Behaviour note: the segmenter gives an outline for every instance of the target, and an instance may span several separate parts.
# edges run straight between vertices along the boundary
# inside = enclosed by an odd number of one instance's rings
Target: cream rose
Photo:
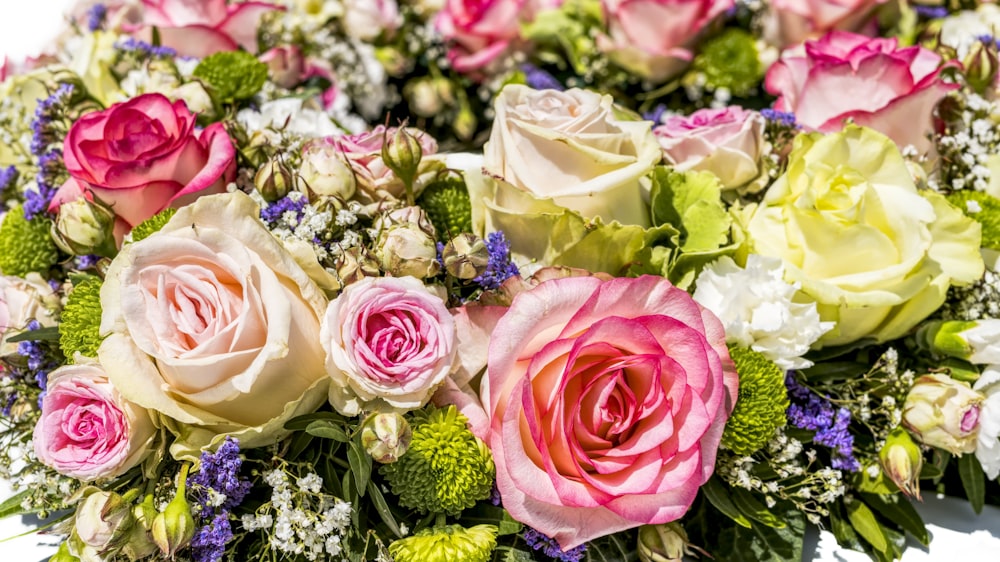
[[[887,137],[871,129],[851,125],[842,132],[825,135],[818,133],[800,135],[790,156],[787,170],[769,189],[762,203],[751,211],[746,227],[752,253],[783,258],[787,281],[800,284],[803,295],[816,302],[822,321],[836,321],[836,326],[819,340],[818,346],[846,344],[867,337],[881,342],[900,337],[943,304],[949,285],[976,281],[985,269],[979,252],[980,227],[936,192],[918,192],[897,146]]]
[[[125,246],[112,263],[101,291],[103,310],[99,356],[111,381],[125,398],[161,414],[179,437],[171,453],[181,457],[225,434],[237,434],[242,447],[254,447],[273,442],[287,418],[316,409],[326,396],[324,353],[317,336],[328,299],[260,221],[257,205],[247,196],[238,192],[204,197],[181,209],[162,230],[140,241]]]
[[[661,158],[660,148],[648,121],[628,121],[618,118],[610,96],[579,89],[564,91],[536,90],[520,85],[508,85],[498,95],[494,105],[496,114],[490,138],[484,150],[483,171],[502,180],[491,203],[498,207],[505,207],[508,200],[519,198],[517,194],[507,194],[512,189],[540,199],[550,199],[557,205],[576,211],[586,218],[601,217],[605,222],[616,221],[626,224],[650,225],[646,198],[640,181]]]
[[[30,273],[24,278],[12,276],[0,276],[0,356],[9,355],[16,351],[17,344],[7,342],[9,338],[24,329],[31,320],[37,320],[41,326],[56,326],[53,311],[59,306],[59,297],[38,273]]]

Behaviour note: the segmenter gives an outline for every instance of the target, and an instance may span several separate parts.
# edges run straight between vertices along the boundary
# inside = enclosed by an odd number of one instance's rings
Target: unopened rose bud
[[[260,168],[255,175],[254,182],[256,188],[266,202],[274,202],[287,196],[294,188],[294,178],[291,172],[283,162],[275,159],[271,159]]]
[[[362,426],[361,441],[367,452],[379,463],[393,463],[406,452],[409,447],[412,436],[411,427],[404,417],[396,413],[381,413],[370,415],[364,422]]]
[[[108,207],[98,202],[91,202],[81,198],[76,200],[64,203],[59,208],[57,217],[52,227],[52,236],[57,245],[65,252],[76,255],[97,254],[112,257],[116,251],[115,240],[113,234],[115,215]]]
[[[884,472],[897,486],[906,495],[920,500],[919,477],[923,464],[923,458],[919,447],[912,439],[905,429],[897,426],[889,435],[879,453],[879,462]]]
[[[483,274],[487,269],[489,262],[489,251],[483,239],[471,234],[463,233],[449,241],[444,248],[442,254],[443,263],[448,273],[460,279],[473,279]]]
[[[978,93],[984,93],[993,87],[996,82],[998,67],[998,47],[991,37],[988,41],[984,40],[976,41],[970,49],[963,62],[967,84]]]
[[[112,550],[119,548],[126,542],[135,521],[129,503],[120,495],[113,492],[101,491],[96,491],[89,493],[77,509],[74,520],[74,532],[82,543],[101,552]]]
[[[405,185],[408,191],[412,189],[413,182],[417,174],[420,162],[423,156],[423,151],[420,143],[415,134],[405,127],[400,127],[386,130],[386,138],[382,146],[382,158],[385,163]],[[417,134],[421,134],[418,130]]]
[[[196,81],[192,81],[174,88],[171,92],[170,97],[175,100],[183,100],[190,111],[198,114],[204,118],[215,120],[217,116],[210,96],[202,83]]]
[[[638,549],[639,559],[643,562],[681,562],[687,552],[688,540],[687,534],[681,525],[675,522],[653,525],[644,525],[639,529],[638,538]]]
[[[163,511],[154,518],[152,528],[152,539],[163,555],[173,559],[177,551],[188,545],[194,536],[195,526],[190,507],[185,497],[188,465],[184,465],[180,474],[176,494]]]
[[[302,163],[299,173],[299,189],[312,198],[317,197],[337,197],[346,201],[353,196],[357,188],[357,182],[353,169],[336,147],[317,143],[306,148],[302,156]]]
[[[936,353],[965,360],[977,364],[993,364],[1000,363],[1000,319],[984,319],[973,321],[944,321],[932,322],[921,328],[917,333],[918,343]]]
[[[337,258],[336,265],[337,276],[340,282],[344,286],[349,285],[365,277],[377,277],[381,275],[378,263],[360,248],[350,248],[344,252]]]
[[[455,117],[452,124],[453,131],[460,140],[467,141],[471,139],[475,134],[478,124],[477,119],[471,108],[469,107],[468,103],[464,103]]]
[[[400,76],[404,74],[409,64],[407,57],[398,49],[391,47],[378,47],[375,52],[375,56],[389,75],[396,76]]]
[[[392,227],[380,233],[376,255],[383,270],[394,276],[411,276],[421,279],[436,275],[440,269],[440,265],[437,260],[437,247],[434,239],[416,225],[406,224]]]
[[[929,374],[917,378],[908,394],[903,409],[903,424],[918,440],[927,445],[940,448],[955,454],[971,453],[975,451],[979,426],[980,406],[984,398],[981,394],[971,389],[969,385],[942,374]]]
[[[418,116],[426,118],[431,118],[435,116],[443,110],[445,104],[435,85],[435,79],[431,78],[422,78],[411,80],[404,89],[404,94],[412,111]]]
[[[432,238],[436,238],[437,234],[436,230],[426,212],[421,208],[417,206],[409,206],[395,209],[379,217],[376,221],[376,228],[382,230],[387,229],[395,225],[410,225],[415,226]]]

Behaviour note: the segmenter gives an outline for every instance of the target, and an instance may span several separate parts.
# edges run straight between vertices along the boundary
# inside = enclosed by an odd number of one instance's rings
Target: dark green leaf
[[[874,514],[871,510],[863,501],[856,500],[846,504],[847,513],[848,519],[855,531],[879,552],[887,552],[889,548],[889,540],[882,526],[876,519]]]
[[[0,505],[0,519],[17,515],[22,515],[28,513],[32,513],[32,511],[23,509],[21,505],[23,501],[29,494],[31,490],[24,490],[9,498]]]
[[[377,485],[370,480],[367,487],[369,495],[376,509],[383,521],[398,538],[402,538],[403,534],[389,508],[389,507]]]
[[[977,515],[980,513],[983,507],[985,499],[985,475],[981,465],[977,458],[972,454],[963,454],[958,461],[958,467],[962,483],[971,506]]]
[[[865,552],[864,545],[850,524],[843,516],[839,507],[835,506],[830,510],[830,521],[831,525],[830,529],[837,541],[840,547],[861,552]]]
[[[802,371],[805,378],[811,383],[829,382],[848,379],[856,379],[859,375],[868,371],[871,366],[851,361],[836,361],[817,364],[810,368]]]
[[[524,525],[514,519],[504,509],[503,518],[498,523],[498,535],[502,536],[505,535],[519,533],[523,528]]]
[[[749,529],[735,525],[720,529],[715,536],[717,540],[715,549],[711,553],[716,561],[737,562],[785,562],[802,560],[803,539],[805,530],[805,519],[803,514],[793,508],[780,510],[780,517],[787,524],[782,528],[775,528],[763,525],[755,525]]]
[[[909,500],[901,494],[874,494],[860,493],[861,497],[876,511],[912,535],[923,545],[930,545],[930,536],[922,519]]]
[[[494,551],[492,561],[495,562],[532,562],[533,559],[530,551],[523,550],[510,546],[498,546]]]
[[[58,326],[54,327],[45,327],[34,330],[29,330],[7,338],[6,341],[13,343],[24,341],[59,341],[60,337]]]
[[[770,527],[777,528],[782,528],[785,524],[783,520],[773,514],[748,491],[740,488],[731,488],[730,493],[731,499],[739,511],[748,517]]]
[[[313,440],[313,436],[308,433],[300,432],[293,436],[287,452],[285,453],[284,458],[291,460],[298,459],[300,455],[308,449],[310,444]]]
[[[342,422],[345,420],[341,415],[334,412],[317,412],[298,416],[285,423],[284,429],[294,431],[300,431],[304,430],[313,422],[319,420],[334,422]]]
[[[306,432],[314,436],[326,439],[331,439],[340,442],[348,442],[350,439],[345,430],[336,422],[325,420],[317,420],[310,423],[305,429]]]
[[[638,560],[638,554],[635,545],[637,540],[633,537],[630,541],[628,538],[634,536],[631,534],[612,534],[590,542],[587,545],[584,560],[588,562],[628,562]]]
[[[707,499],[715,508],[738,524],[749,529],[752,525],[750,520],[740,512],[730,499],[726,488],[719,481],[717,477],[712,477],[701,489]]]
[[[347,450],[349,464],[359,496],[360,498],[364,496],[370,476],[372,467],[372,457],[360,447],[356,441],[351,441]]]

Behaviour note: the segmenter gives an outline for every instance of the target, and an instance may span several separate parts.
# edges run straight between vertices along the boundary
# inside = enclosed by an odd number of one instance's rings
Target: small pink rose
[[[274,47],[258,57],[261,62],[267,64],[271,79],[279,86],[289,89],[293,88],[302,82],[306,77],[306,61],[300,49],[294,45]]]
[[[257,52],[257,32],[261,17],[268,12],[283,8],[270,2],[250,1],[227,4],[226,0],[142,0],[141,24],[126,27],[126,30],[143,37],[151,34],[154,26],[158,31],[162,45],[175,49],[179,55],[202,58],[216,52],[237,50],[241,48],[253,53]]]
[[[227,184],[235,175],[235,151],[232,141],[221,123],[212,124],[200,132],[196,130],[195,117],[182,101],[172,102],[160,94],[145,94],[103,110],[84,115],[72,125],[65,140],[63,156],[70,178],[59,190],[50,207],[53,212],[63,203],[82,197],[95,197],[109,205],[127,230],[168,207],[179,207],[202,195],[224,192]]]
[[[564,550],[598,537],[641,525],[670,522],[685,514],[703,483],[711,476],[723,428],[736,399],[737,377],[727,349],[721,322],[684,292],[658,276],[605,280],[595,277],[573,277],[549,280],[518,296],[492,333],[487,374],[480,392],[490,423],[488,442],[496,463],[496,481],[505,508],[518,520],[557,540]]]
[[[447,55],[452,65],[458,72],[469,73],[482,69],[506,52],[511,43],[519,38],[521,22],[526,20],[531,7],[527,0],[446,0],[444,7],[438,14],[435,23],[438,30],[451,45]]]
[[[607,52],[615,62],[649,80],[662,81],[683,69],[693,56],[692,50],[705,27],[721,14],[734,6],[733,0],[602,0],[608,28],[606,36],[600,36],[598,44],[602,51]]]
[[[764,36],[768,42],[781,48],[799,43],[807,39],[819,36],[830,30],[860,31],[868,24],[873,24],[875,9],[888,0],[771,0],[764,21]]]
[[[46,392],[42,400],[42,413],[34,431],[33,441],[37,457],[45,464],[62,474],[86,481],[117,476],[139,463],[148,452],[148,447],[155,433],[155,428],[147,410],[123,399],[109,381],[102,368],[97,363],[62,366],[49,375]]]
[[[321,141],[325,145],[331,146],[345,158],[355,173],[358,187],[366,198],[372,200],[382,200],[387,196],[398,198],[402,196],[405,190],[404,184],[386,164],[382,158],[382,147],[386,140],[392,138],[397,129],[380,125],[371,130],[356,134],[328,138]],[[409,128],[408,132],[420,143],[423,156],[426,157],[437,153],[437,142],[429,134],[414,128]],[[311,148],[307,146],[303,151],[308,152]]]
[[[410,277],[370,278],[366,277],[346,287],[337,299],[331,301],[321,325],[320,338],[327,355],[327,370],[333,382],[330,388],[330,402],[343,415],[356,415],[363,410],[411,410],[423,406],[450,371],[455,355],[455,323],[442,298],[417,279]]]
[[[848,119],[884,133],[901,146],[913,145],[921,154],[931,149],[929,137],[933,130],[933,110],[944,95],[960,86],[942,80],[940,73],[942,58],[935,53],[920,46],[900,48],[896,39],[871,38],[848,32],[832,31],[820,39],[806,42],[804,46],[783,52],[781,59],[769,69],[765,79],[765,89],[779,98],[774,105],[776,110],[794,113],[799,124],[824,132],[839,131]]]
[[[677,170],[682,172],[690,170],[711,172],[719,178],[724,188],[752,192],[763,187],[762,168],[760,164],[765,148],[764,130],[766,123],[760,113],[744,110],[736,105],[724,108],[699,110],[689,116],[669,116],[664,119],[663,124],[653,129],[663,151],[665,159]]]

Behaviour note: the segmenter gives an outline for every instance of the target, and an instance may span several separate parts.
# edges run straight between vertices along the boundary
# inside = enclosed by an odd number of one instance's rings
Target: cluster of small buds
[[[949,124],[945,133],[937,139],[938,149],[941,155],[941,187],[951,190],[972,189],[979,191],[986,190],[990,182],[989,160],[1000,143],[1000,136],[993,119],[997,109],[993,103],[972,92],[965,92],[963,96],[952,98],[958,102],[960,109],[955,111],[956,119]]]
[[[263,474],[263,480],[272,490],[270,500],[262,505],[252,514],[244,514],[241,521],[245,530],[263,532],[267,538],[266,542],[272,550],[288,555],[304,557],[309,560],[323,560],[344,554],[343,539],[351,524],[352,505],[322,491],[322,478],[309,470],[304,476],[297,476],[291,472],[291,466],[281,461],[278,467]]]

